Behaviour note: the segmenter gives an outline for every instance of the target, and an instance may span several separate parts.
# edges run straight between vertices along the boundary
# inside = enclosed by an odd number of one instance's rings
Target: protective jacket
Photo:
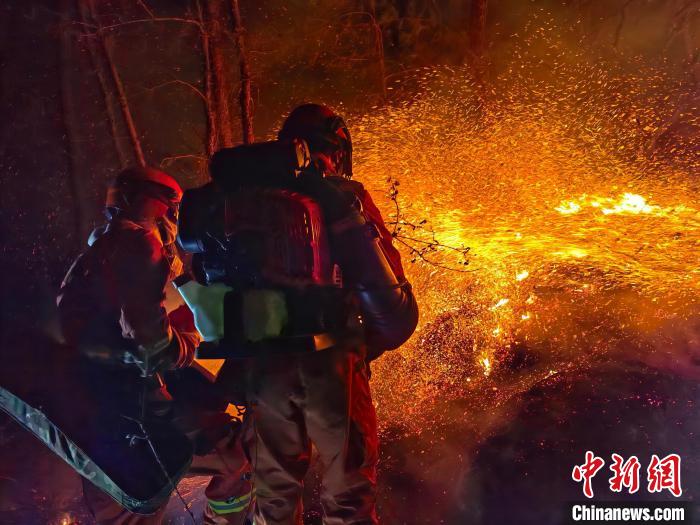
[[[57,300],[62,328],[66,341],[93,359],[116,365],[124,362],[126,353],[169,354],[174,368],[190,365],[199,339],[191,318],[184,310],[177,310],[169,317],[164,307],[165,287],[170,275],[169,255],[161,242],[156,229],[117,216],[98,236],[93,235],[89,248],[77,258],[64,280]]]

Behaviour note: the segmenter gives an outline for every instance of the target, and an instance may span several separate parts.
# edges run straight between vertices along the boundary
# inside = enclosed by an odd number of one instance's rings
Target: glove
[[[142,377],[148,377],[171,369],[173,365],[179,358],[179,352],[173,356],[173,340],[163,340],[161,343],[148,347],[140,345],[134,350],[127,351],[124,355],[124,362],[128,364],[133,364],[137,366],[141,373]]]
[[[168,321],[170,325],[170,334],[169,338],[147,346],[134,343],[134,348],[129,349],[124,356],[124,363],[134,364],[138,367],[144,377],[189,365],[193,358],[194,352],[201,339],[195,326],[193,314],[185,304],[168,313]]]

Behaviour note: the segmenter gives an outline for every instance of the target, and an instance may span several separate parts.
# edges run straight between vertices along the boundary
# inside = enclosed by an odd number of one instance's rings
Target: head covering
[[[309,103],[298,106],[287,116],[277,137],[281,140],[302,139],[306,141],[312,154],[325,154],[333,157],[339,165],[338,170],[347,178],[352,178],[352,145],[350,133],[342,117],[327,106],[313,103]]]

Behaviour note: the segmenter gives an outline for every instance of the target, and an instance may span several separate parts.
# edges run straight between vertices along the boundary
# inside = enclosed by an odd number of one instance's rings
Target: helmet
[[[111,216],[132,206],[137,199],[144,197],[155,199],[163,203],[170,209],[176,209],[182,196],[183,191],[175,179],[164,172],[151,167],[134,167],[126,169],[119,173],[108,189],[106,201],[107,215]]]
[[[287,117],[278,134],[280,140],[302,139],[306,141],[312,154],[323,154],[329,156],[333,161],[338,172],[347,178],[352,178],[352,145],[350,133],[343,119],[330,108],[321,104],[308,103],[296,107]]]

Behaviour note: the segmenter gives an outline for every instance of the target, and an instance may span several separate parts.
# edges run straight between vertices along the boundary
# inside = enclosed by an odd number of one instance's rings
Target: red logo
[[[682,493],[681,482],[681,457],[677,454],[671,454],[661,459],[654,453],[647,469],[647,489],[649,493],[660,492],[667,489],[674,497],[680,497]],[[639,475],[641,466],[639,459],[633,455],[626,460],[620,455],[612,453],[612,463],[609,468],[613,474],[609,479],[609,487],[612,492],[620,493],[625,488],[630,495],[638,492],[640,485]],[[588,498],[593,498],[592,480],[606,463],[601,457],[597,457],[592,451],[586,451],[584,464],[574,466],[572,473],[572,479],[576,482],[583,482],[583,494]]]
[[[648,485],[648,492],[660,492],[666,489],[670,491],[673,496],[680,497],[682,493],[681,484],[681,459],[679,455],[675,454],[670,454],[661,460],[655,453],[647,469]]]
[[[614,492],[621,492],[623,487],[627,488],[630,494],[636,493],[639,489],[639,478],[640,462],[636,456],[631,456],[626,462],[619,454],[612,453],[613,464],[609,467],[614,474],[609,480],[610,490]]]
[[[574,481],[579,482],[584,481],[583,492],[587,498],[593,498],[592,479],[600,469],[604,466],[605,462],[602,458],[595,456],[593,452],[587,450],[585,457],[585,463],[582,465],[576,465],[572,472],[572,477]]]

